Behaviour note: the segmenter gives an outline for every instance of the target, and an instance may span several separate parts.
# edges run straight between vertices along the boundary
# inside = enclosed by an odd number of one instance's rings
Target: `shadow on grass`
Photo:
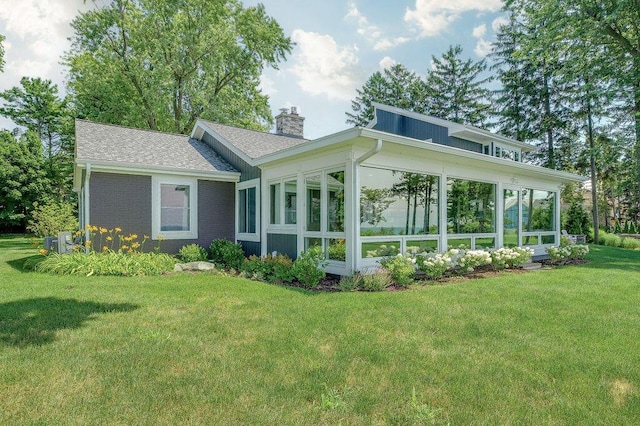
[[[56,337],[56,332],[63,329],[74,329],[82,327],[85,322],[95,318],[95,314],[101,314],[117,312],[128,312],[138,309],[138,305],[126,303],[117,304],[101,303],[71,299],[61,299],[53,297],[46,297],[14,301],[0,304],[0,345],[20,347],[35,346],[53,343]]]
[[[18,259],[13,259],[6,262],[9,266],[18,271],[24,273],[34,272],[33,267],[40,261],[44,260],[45,256],[38,254],[34,255],[25,257]],[[29,267],[25,267],[26,262],[29,262],[30,266]]]

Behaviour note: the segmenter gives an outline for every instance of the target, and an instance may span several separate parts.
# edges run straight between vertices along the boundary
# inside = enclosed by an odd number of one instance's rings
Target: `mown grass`
[[[35,254],[27,239],[0,238],[0,424],[504,424],[637,424],[640,414],[640,252],[592,245],[588,264],[526,273],[502,273],[493,278],[459,281],[398,292],[368,293],[318,293],[202,273],[151,277],[62,277],[22,271],[21,261]]]

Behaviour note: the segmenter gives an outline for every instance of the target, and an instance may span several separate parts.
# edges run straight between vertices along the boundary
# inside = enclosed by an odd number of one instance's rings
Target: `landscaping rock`
[[[205,271],[215,269],[215,265],[212,262],[198,261],[197,262],[181,263],[176,264],[174,268],[174,272],[187,271]]]

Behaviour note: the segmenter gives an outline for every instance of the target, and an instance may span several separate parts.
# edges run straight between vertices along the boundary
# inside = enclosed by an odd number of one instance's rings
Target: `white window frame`
[[[286,224],[286,210],[285,206],[286,202],[286,182],[296,182],[296,197],[299,197],[299,191],[298,187],[299,183],[296,175],[270,180],[267,183],[267,207],[266,220],[267,230],[281,232],[283,231],[296,232],[297,228],[297,223],[293,224]],[[279,205],[276,206],[279,213],[279,223],[271,223],[271,202],[271,185],[280,184],[279,193]],[[296,205],[296,223],[300,220],[297,207]]]
[[[198,180],[194,178],[179,177],[162,175],[154,175],[152,178],[152,239],[157,240],[159,236],[167,240],[180,239],[198,239]],[[161,231],[161,184],[180,185],[189,186],[189,202],[190,224],[190,230],[186,231]]]
[[[247,181],[241,182],[236,185],[236,204],[235,208],[236,220],[236,240],[246,241],[259,242],[261,233],[260,230],[261,217],[260,210],[261,203],[260,202],[260,178]],[[240,220],[239,222],[240,204],[241,201],[240,196],[240,191],[249,189],[254,187],[256,192],[255,207],[256,214],[255,221],[255,233],[240,232],[239,228]]]

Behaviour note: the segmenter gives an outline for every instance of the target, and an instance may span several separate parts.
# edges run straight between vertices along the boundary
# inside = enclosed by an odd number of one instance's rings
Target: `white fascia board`
[[[91,170],[95,172],[108,172],[126,174],[156,175],[159,174],[181,176],[193,177],[205,180],[221,181],[226,182],[238,182],[240,179],[240,172],[202,171],[196,171],[189,169],[170,168],[158,166],[136,165],[137,164],[125,165],[121,163],[107,162],[99,162],[88,160],[76,160],[76,169],[82,169],[86,168],[86,164],[91,164]]]
[[[429,141],[424,141],[400,136],[375,130],[367,129],[362,129],[361,136],[376,139],[380,139],[390,142],[432,151],[463,158],[495,165],[501,168],[513,169],[515,171],[521,171],[559,180],[566,182],[582,182],[589,179],[586,177],[567,172],[555,170],[529,164],[501,158],[462,149],[434,143]]]
[[[258,158],[249,163],[254,166],[261,166],[271,162],[285,159],[289,157],[302,154],[341,143],[358,137],[363,129],[359,127],[354,127],[323,137],[296,145]]]
[[[215,131],[205,122],[200,119],[198,119],[190,136],[194,137],[198,135],[201,137],[197,140],[201,140],[204,132],[211,134],[212,136],[229,149],[236,155],[248,164],[253,165],[253,159],[248,156],[244,152],[240,150],[232,143],[223,137]]]
[[[74,192],[79,192],[81,191],[82,181],[82,170],[86,167],[82,167],[76,162],[78,161],[74,161],[73,178],[73,188],[72,188]]]
[[[401,115],[421,121],[447,128],[449,136],[462,137],[474,142],[485,143],[493,140],[516,146],[527,152],[532,151],[536,148],[529,144],[495,133],[473,126],[461,124],[431,116],[381,104],[372,101],[372,105],[377,109]],[[474,135],[478,140],[473,139]]]

